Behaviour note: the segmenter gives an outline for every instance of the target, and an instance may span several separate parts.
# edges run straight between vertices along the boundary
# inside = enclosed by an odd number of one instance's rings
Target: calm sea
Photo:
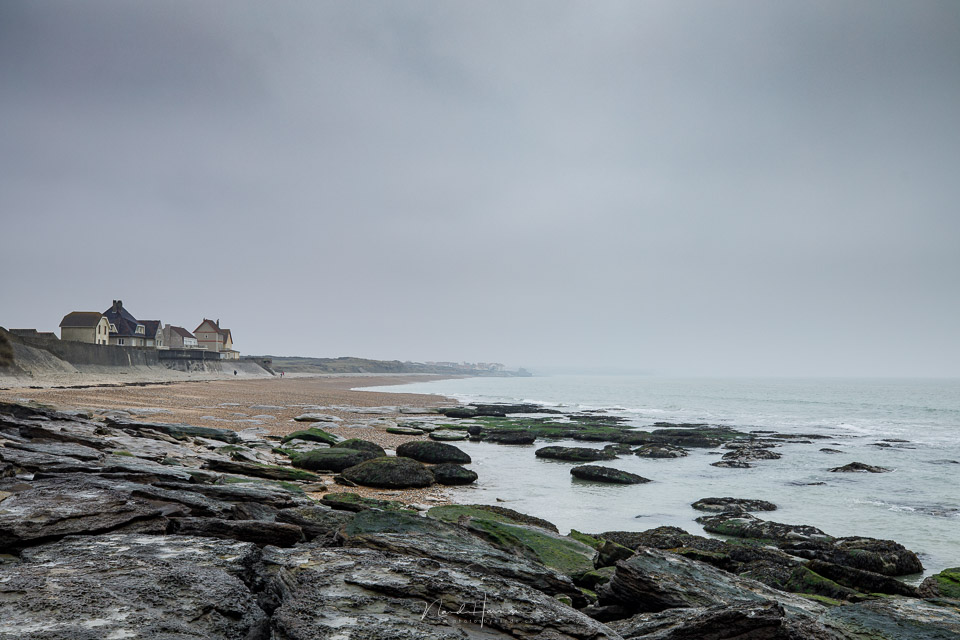
[[[527,378],[471,378],[404,385],[403,391],[441,394],[466,402],[533,402],[566,410],[597,409],[628,418],[635,427],[648,427],[655,422],[706,422],[745,430],[760,429],[826,435],[829,439],[782,445],[780,460],[760,461],[751,469],[712,468],[721,451],[696,449],[686,458],[666,460],[643,459],[628,455],[604,464],[637,473],[654,481],[648,484],[627,486],[601,485],[572,480],[569,463],[535,459],[534,450],[547,443],[518,447],[466,442],[457,444],[471,455],[480,478],[477,485],[454,490],[458,502],[500,504],[553,521],[563,531],[642,530],[670,524],[703,535],[690,504],[702,497],[723,496],[766,499],[777,504],[780,510],[759,516],[779,522],[814,525],[835,536],[862,535],[895,540],[919,553],[928,573],[960,565],[960,380],[749,379],[669,379],[633,376],[546,376]],[[893,473],[829,473],[828,469],[856,461],[891,468]],[[823,447],[840,450],[838,455],[819,451]],[[570,446],[594,446],[571,441]],[[908,440],[884,444],[885,439]]]

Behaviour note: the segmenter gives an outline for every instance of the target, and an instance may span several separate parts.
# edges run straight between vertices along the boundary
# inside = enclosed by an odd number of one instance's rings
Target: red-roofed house
[[[194,332],[200,347],[221,353],[221,359],[239,359],[239,352],[233,349],[232,335],[230,330],[221,328],[219,324],[219,319],[215,322],[211,320],[204,318],[203,322],[196,328]]]

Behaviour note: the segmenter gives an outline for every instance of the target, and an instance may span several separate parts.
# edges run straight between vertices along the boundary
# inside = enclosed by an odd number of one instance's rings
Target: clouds
[[[682,372],[751,373],[958,374],[955,282],[959,270],[956,168],[960,159],[960,131],[955,116],[959,95],[960,17],[954,3],[632,3],[274,3],[93,3],[54,5],[5,2],[0,14],[0,208],[5,228],[24,239],[0,257],[3,272],[31,269],[0,292],[3,323],[50,328],[69,310],[105,307],[118,296],[136,313],[185,325],[211,313],[225,319],[243,352],[425,359],[501,360],[519,364],[613,365]],[[309,340],[273,331],[274,319],[293,310],[313,331]],[[88,264],[108,279],[69,270],[75,264]]]

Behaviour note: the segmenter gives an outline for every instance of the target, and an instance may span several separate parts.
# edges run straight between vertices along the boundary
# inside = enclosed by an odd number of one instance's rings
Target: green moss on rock
[[[294,432],[283,437],[280,443],[286,443],[292,440],[297,439],[309,441],[325,443],[331,445],[339,443],[342,439],[319,428],[311,428]]]

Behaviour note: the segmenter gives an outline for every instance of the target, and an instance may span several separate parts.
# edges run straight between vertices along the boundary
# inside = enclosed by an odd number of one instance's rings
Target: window
[[[118,341],[118,345],[124,345],[124,340],[123,338],[119,338]]]

